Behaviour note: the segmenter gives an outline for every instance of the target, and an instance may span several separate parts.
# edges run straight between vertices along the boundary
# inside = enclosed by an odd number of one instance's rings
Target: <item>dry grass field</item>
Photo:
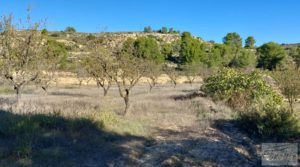
[[[198,94],[200,83],[192,85],[182,83],[173,89],[173,85],[163,84],[156,87],[150,93],[147,84],[138,84],[131,93],[131,106],[129,112],[124,116],[120,115],[124,107],[123,100],[119,96],[117,87],[113,86],[106,97],[103,97],[102,89],[99,89],[95,86],[83,86],[73,85],[50,88],[48,95],[32,86],[25,89],[20,101],[16,105],[14,95],[7,89],[3,89],[1,97],[0,125],[0,166],[85,166],[89,167],[104,166],[208,166],[254,166],[259,164],[259,145],[238,129],[232,120],[234,113],[222,103],[216,104],[209,99]]]

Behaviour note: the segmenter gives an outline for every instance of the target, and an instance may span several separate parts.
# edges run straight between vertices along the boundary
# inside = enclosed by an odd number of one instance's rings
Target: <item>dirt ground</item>
[[[1,95],[1,110],[16,115],[33,114],[47,112],[60,112],[63,118],[79,118],[92,112],[99,113],[109,113],[101,118],[105,128],[99,135],[109,136],[99,143],[90,141],[98,137],[93,134],[76,138],[77,143],[72,143],[72,149],[63,144],[57,144],[55,149],[70,150],[63,154],[63,158],[51,161],[51,155],[45,162],[33,154],[29,166],[84,166],[88,167],[107,166],[117,167],[122,166],[138,166],[142,167],[153,166],[200,166],[241,167],[260,166],[259,150],[260,144],[252,140],[237,128],[236,124],[232,119],[234,113],[223,104],[216,104],[209,99],[198,94],[199,82],[193,85],[181,84],[175,88],[171,85],[166,84],[157,86],[150,93],[147,84],[136,85],[131,94],[131,108],[126,116],[117,115],[124,109],[123,101],[119,96],[117,87],[113,86],[105,98],[102,94],[102,90],[92,86],[84,86],[80,87],[76,85],[54,88],[50,88],[48,95],[44,94],[42,90],[38,90],[34,87],[27,88],[24,92],[18,105],[12,108],[14,101],[14,95]],[[1,150],[5,150],[8,141],[1,139],[0,144],[0,158]],[[18,167],[18,163],[9,163],[5,160],[0,160],[0,166],[11,164]],[[75,146],[78,151],[72,151]],[[70,142],[65,139],[64,143]]]

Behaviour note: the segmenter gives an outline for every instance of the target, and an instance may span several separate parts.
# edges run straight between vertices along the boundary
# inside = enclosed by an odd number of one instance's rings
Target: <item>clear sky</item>
[[[266,42],[273,41],[280,43],[300,43],[300,0],[47,0],[0,0],[0,15],[11,13],[17,18],[25,18],[26,14],[26,8],[30,5],[32,9],[32,16],[35,20],[47,18],[47,29],[52,30],[64,30],[66,26],[74,26],[77,31],[86,32],[99,32],[104,31],[108,32],[115,31],[142,31],[144,27],[149,25],[155,29],[161,28],[162,26],[173,27],[177,30],[184,31],[190,31],[193,35],[201,37],[206,40],[213,40],[217,42],[221,42],[223,37],[229,32],[238,32],[244,39],[248,36],[252,35],[256,38],[258,45]]]

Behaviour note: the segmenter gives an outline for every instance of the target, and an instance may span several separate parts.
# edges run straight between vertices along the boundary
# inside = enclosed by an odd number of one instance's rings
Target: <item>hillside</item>
[[[49,35],[50,39],[56,40],[58,42],[64,43],[68,48],[69,58],[75,58],[79,56],[83,56],[88,54],[89,53],[89,49],[87,47],[89,41],[94,39],[95,38],[99,38],[99,39],[104,47],[114,50],[118,48],[121,48],[123,43],[124,42],[129,38],[136,39],[140,37],[151,37],[157,40],[160,46],[161,45],[168,43],[172,43],[177,41],[181,39],[180,34],[176,33],[169,34],[171,33],[166,34],[154,32],[150,33],[138,32],[118,32],[96,33],[79,33],[81,32],[67,33],[62,31],[60,32],[49,32]],[[193,37],[201,42],[209,43],[197,37]]]
[[[63,43],[67,46],[69,47],[69,52],[71,57],[73,56],[84,55],[89,53],[89,50],[87,48],[88,41],[95,37],[99,38],[104,47],[108,48],[112,48],[112,49],[121,47],[123,42],[127,40],[129,38],[137,39],[139,37],[152,37],[156,39],[159,43],[159,44],[170,43],[171,43],[180,39],[180,35],[178,34],[170,34],[154,33],[132,32],[128,32],[106,33],[82,33],[74,32],[76,33],[54,32],[49,32],[49,34],[50,38]]]

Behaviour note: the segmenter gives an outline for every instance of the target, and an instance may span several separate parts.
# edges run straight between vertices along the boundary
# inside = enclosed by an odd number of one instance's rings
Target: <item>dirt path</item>
[[[116,164],[112,164],[111,166],[127,165],[129,166],[133,165],[142,167],[161,166],[202,166],[209,167],[207,166],[234,167],[244,167],[259,166],[258,156],[256,154],[257,147],[246,135],[242,133],[230,122],[221,122],[205,130],[204,131],[198,127],[178,127],[170,129],[157,129],[157,131],[154,135],[154,139],[145,143],[135,142],[127,143],[125,147],[132,148],[132,151],[128,154],[124,154],[121,159],[118,160]]]

